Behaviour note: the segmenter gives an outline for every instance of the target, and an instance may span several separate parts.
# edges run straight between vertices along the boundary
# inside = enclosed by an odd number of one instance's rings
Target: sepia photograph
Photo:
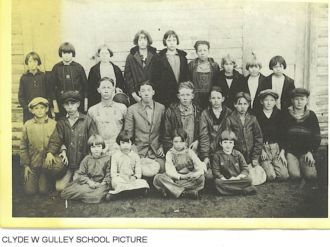
[[[7,103],[11,110],[11,172],[2,175],[11,177],[11,217],[15,219],[52,218],[132,218],[209,219],[232,218],[255,219],[328,219],[328,5],[327,1],[313,2],[272,1],[160,0],[114,1],[100,0],[11,0],[11,82],[11,103]],[[298,222],[290,227],[300,227]]]

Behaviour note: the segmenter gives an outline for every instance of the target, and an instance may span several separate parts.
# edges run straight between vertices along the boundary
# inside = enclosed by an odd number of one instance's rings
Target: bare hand
[[[267,160],[268,156],[266,152],[263,150],[262,149],[261,158],[262,162],[263,161]]]
[[[248,177],[244,174],[240,174],[236,177],[239,179],[245,178]]]
[[[141,101],[141,97],[140,97],[135,93],[133,93],[132,96],[136,102],[140,102]]]
[[[64,149],[59,155],[59,156],[61,159],[64,165],[67,166],[68,164],[68,159],[66,153],[66,152]]]
[[[205,164],[208,169],[210,165],[210,159],[209,158],[205,158],[203,161]]]
[[[189,148],[196,152],[198,147],[198,140],[194,141],[194,142],[190,144]]]
[[[52,167],[54,162],[55,162],[55,158],[53,154],[51,153],[47,153],[46,159],[45,160],[45,164],[47,168],[51,168]]]
[[[311,167],[315,165],[315,160],[311,152],[307,152],[304,157],[304,161],[310,166],[311,166]]]
[[[117,92],[115,93],[122,93],[123,92],[122,89],[121,89],[117,87],[115,91]]]
[[[279,155],[279,157],[282,162],[285,166],[286,168],[287,166],[287,160],[285,156],[285,151],[282,149]]]
[[[130,176],[130,180],[134,181],[134,180],[138,179],[134,176]]]
[[[159,157],[164,157],[165,156],[164,153],[163,147],[160,147],[157,151],[156,155]]]
[[[90,181],[87,182],[88,186],[92,189],[95,189],[96,187],[97,186],[95,182],[90,180]]]
[[[197,172],[194,172],[190,173],[190,179],[196,179],[200,177],[201,175],[201,174]]]
[[[32,171],[30,167],[29,166],[25,166],[24,173],[24,183],[28,183],[27,182],[29,178],[29,175],[32,174]]]

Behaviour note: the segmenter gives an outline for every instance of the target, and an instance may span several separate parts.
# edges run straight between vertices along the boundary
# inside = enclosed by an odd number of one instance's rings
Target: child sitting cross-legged
[[[206,169],[205,164],[201,162],[193,150],[186,147],[187,133],[181,128],[176,130],[173,139],[173,147],[167,152],[166,156],[165,169],[165,173],[161,174],[157,174],[154,178],[153,183],[156,189],[160,191],[165,198],[169,192],[170,193],[177,198],[181,196],[196,199],[198,199],[198,192],[204,188],[204,172]]]
[[[253,194],[257,193],[255,187],[251,185],[251,180],[248,176],[249,173],[248,166],[242,154],[238,151],[234,149],[234,145],[237,140],[235,133],[230,130],[226,130],[221,133],[221,139],[220,144],[222,148],[213,154],[212,163],[212,170],[215,181],[215,186],[218,192],[223,195],[234,195],[242,194],[244,195]]]

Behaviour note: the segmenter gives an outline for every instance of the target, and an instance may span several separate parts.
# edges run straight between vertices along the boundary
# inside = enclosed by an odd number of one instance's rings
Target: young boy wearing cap
[[[321,139],[320,136],[320,126],[316,114],[311,110],[307,106],[309,94],[309,91],[303,88],[297,88],[292,91],[292,106],[288,108],[288,111],[284,113],[283,120],[283,126],[282,128],[284,132],[283,137],[283,149],[285,149],[288,166],[288,171],[291,178],[300,178],[302,176],[308,179],[315,179],[317,175],[317,171],[315,166],[316,162],[314,156],[320,144]]]
[[[96,123],[89,117],[83,114],[78,111],[81,98],[79,92],[75,91],[66,91],[61,96],[61,101],[63,102],[63,106],[67,113],[66,116],[61,117],[57,123],[56,128],[50,139],[47,151],[46,166],[50,167],[54,161],[54,155],[59,154],[63,161],[68,167],[66,174],[61,179],[56,181],[56,191],[62,191],[67,184],[71,181],[74,171],[78,169],[81,161],[88,153],[88,148],[87,141],[90,136],[97,133]]]
[[[230,130],[226,130],[221,133],[221,137],[220,144],[223,149],[219,150],[212,155],[212,170],[214,178],[215,186],[218,192],[223,195],[232,195],[242,194],[244,195],[253,194],[257,193],[255,187],[251,185],[251,180],[248,176],[249,172],[248,166],[245,160],[243,155],[238,151],[234,149],[234,145],[237,140],[237,138],[234,132]]]
[[[262,131],[263,137],[263,148],[261,154],[261,166],[265,171],[267,176],[267,180],[271,181],[276,178],[282,180],[286,180],[289,176],[287,168],[287,163],[284,150],[278,145],[281,143],[282,133],[282,115],[281,111],[277,108],[276,103],[278,98],[278,94],[274,90],[270,89],[265,90],[261,91],[258,97],[263,108],[256,111],[256,115],[257,119]]]
[[[47,99],[40,97],[36,97],[27,105],[30,111],[34,116],[34,118],[29,120],[24,124],[20,147],[20,156],[21,164],[24,165],[24,189],[26,193],[30,195],[38,193],[45,194],[51,191],[52,183],[52,178],[44,172],[42,168],[44,164],[46,151],[49,142],[49,138],[55,129],[56,123],[53,119],[48,118],[47,113],[49,109],[49,103]]]

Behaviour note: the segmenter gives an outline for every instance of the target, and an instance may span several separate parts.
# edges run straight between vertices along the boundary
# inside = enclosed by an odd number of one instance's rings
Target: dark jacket
[[[235,148],[243,154],[248,164],[253,160],[259,160],[261,153],[263,145],[263,139],[261,130],[256,117],[248,113],[246,115],[245,122],[243,126],[242,123],[236,110],[227,118],[227,127],[229,128],[236,134],[237,140],[235,143]]]
[[[313,111],[306,109],[304,116],[300,119],[297,119],[293,114],[292,106],[289,109],[283,113],[283,140],[282,145],[286,152],[290,152],[296,155],[300,155],[309,152],[315,152],[319,147],[321,139],[320,136],[320,128],[318,120],[316,115]]]
[[[97,134],[97,130],[95,122],[88,116],[83,114],[79,113],[79,118],[72,127],[69,122],[67,117],[61,117],[57,123],[56,128],[50,138],[47,153],[49,152],[54,155],[59,154],[62,145],[65,145],[66,149],[66,153],[68,158],[69,168],[74,170],[79,168],[80,163],[85,156],[89,153],[87,142],[89,137],[94,134]]]
[[[129,54],[126,60],[124,74],[125,84],[126,90],[131,99],[133,99],[131,96],[133,92],[138,92],[140,83],[151,79],[152,70],[155,65],[157,61],[158,57],[156,48],[148,46],[148,52],[145,66],[143,66],[142,60],[139,53],[139,48],[140,47],[136,46],[131,49]],[[133,104],[136,101],[132,101]]]
[[[210,155],[218,149],[220,148],[219,144],[221,132],[225,130],[226,124],[226,120],[231,113],[232,113],[231,109],[227,108],[226,106],[222,106],[222,111],[218,120],[220,122],[216,123],[217,121],[211,107],[204,110],[201,115],[200,122],[200,134],[199,139],[200,153],[200,157],[203,161],[206,158],[210,158]]]
[[[218,150],[212,157],[211,165],[214,178],[219,179],[220,179],[224,177],[228,179],[232,177],[235,177],[241,174],[244,175],[248,175],[249,173],[248,166],[242,154],[238,151],[234,149],[233,149],[231,154],[227,154],[222,150]]]
[[[223,95],[225,98],[223,104],[233,110],[234,109],[234,105],[235,97],[237,93],[242,91],[242,85],[243,75],[241,74],[236,70],[233,71],[233,80],[230,88],[228,88],[228,86],[225,75],[225,70],[221,70],[219,74],[217,85],[220,86],[223,91]]]
[[[100,63],[102,62],[99,62],[90,69],[88,77],[88,106],[89,108],[94,105],[100,102],[101,101],[101,97],[99,93],[97,91],[97,82],[101,79],[100,70]],[[121,69],[120,68],[111,62],[110,62],[113,66],[116,79],[116,87],[117,87],[123,90],[123,92],[127,92],[125,90],[124,80]]]
[[[292,105],[291,100],[291,91],[295,88],[294,81],[294,80],[284,74],[285,79],[284,82],[281,97],[280,101],[281,103],[281,110],[287,110],[288,107]],[[265,78],[264,82],[263,82],[261,90],[270,89],[272,89],[272,79],[273,73],[271,74]]]
[[[258,96],[259,94],[262,90],[263,87],[264,89],[264,81],[266,77],[262,74],[260,74],[258,82],[258,85],[254,101],[252,102],[251,103],[251,107],[253,110],[252,112],[254,113],[259,110],[262,109],[262,105],[261,104]],[[251,95],[248,84],[248,80],[250,76],[249,74],[248,76],[243,78],[242,83],[242,91],[250,94]]]
[[[174,131],[179,128],[183,128],[183,124],[181,120],[181,115],[179,107],[179,103],[175,103],[168,107],[165,113],[165,127],[163,143],[163,147],[165,152],[166,152],[173,146],[172,144],[172,140],[174,135]],[[199,127],[201,112],[200,108],[197,106],[193,105],[194,109],[194,136],[193,141],[198,140],[199,138]]]
[[[177,96],[178,86],[180,82],[188,81],[188,68],[186,55],[188,54],[184,51],[177,49],[178,55],[180,59],[180,71],[179,80],[177,81],[174,74],[170,64],[169,63],[166,55],[167,49],[164,49],[159,52],[159,60],[157,64],[152,72],[152,77],[151,81],[155,84],[156,93],[154,99],[167,107],[172,103],[178,101]]]

